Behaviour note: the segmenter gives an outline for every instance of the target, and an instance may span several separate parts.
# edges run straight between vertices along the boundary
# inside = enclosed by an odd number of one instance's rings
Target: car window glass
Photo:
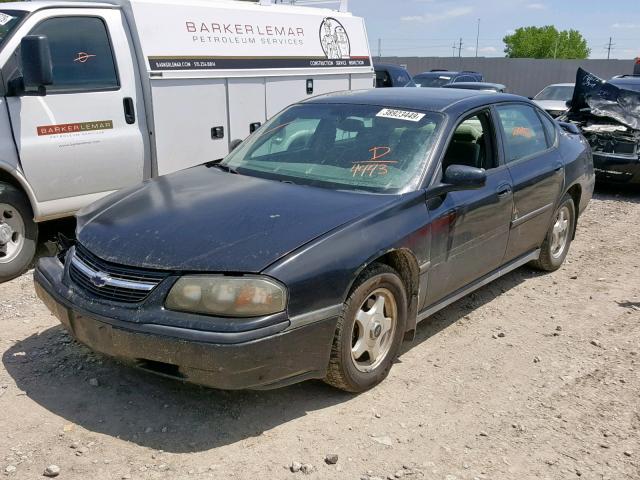
[[[225,159],[225,164],[234,168],[241,174],[290,181],[297,184],[315,185],[330,188],[370,191],[384,193],[396,192],[409,185],[419,182],[419,172],[424,168],[438,131],[442,118],[439,114],[409,110],[401,110],[373,105],[331,104],[312,103],[291,106],[272,119]]]
[[[484,112],[473,115],[461,122],[455,130],[443,160],[443,172],[451,165],[464,165],[479,168],[489,169],[497,166],[497,160],[494,153],[493,142],[494,135],[492,130],[488,112]]]
[[[49,41],[53,65],[53,84],[47,88],[48,92],[71,90],[95,90],[117,88],[119,84],[114,60],[106,26],[101,19],[94,17],[61,17],[47,20],[38,25],[31,31],[31,35],[46,35]]]
[[[506,161],[511,162],[542,152],[548,148],[545,132],[542,123],[533,108],[526,105],[509,105],[497,107],[500,121],[504,136],[504,142]]]
[[[316,119],[308,119],[298,118],[290,123],[280,126],[265,142],[252,152],[251,157],[252,159],[284,152],[291,152],[305,149],[316,130],[320,121]]]
[[[547,146],[552,147],[556,143],[557,130],[553,121],[549,119],[545,114],[539,113],[541,119],[546,133],[547,139]]]

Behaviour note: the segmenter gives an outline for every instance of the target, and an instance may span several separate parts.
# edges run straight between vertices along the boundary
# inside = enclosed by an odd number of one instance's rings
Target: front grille
[[[92,295],[103,299],[127,303],[135,303],[143,301],[157,285],[169,275],[165,272],[121,266],[101,259],[90,252],[85,248],[77,244],[73,255],[70,260],[69,272],[71,280],[79,287]]]

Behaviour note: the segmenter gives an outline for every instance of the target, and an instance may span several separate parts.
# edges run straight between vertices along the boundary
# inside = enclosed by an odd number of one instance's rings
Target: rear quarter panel
[[[580,188],[581,192],[579,207],[579,213],[582,213],[586,208],[593,195],[595,180],[592,151],[586,139],[581,135],[572,134],[560,128],[560,144],[561,152],[565,166],[565,191],[568,191],[577,184]]]

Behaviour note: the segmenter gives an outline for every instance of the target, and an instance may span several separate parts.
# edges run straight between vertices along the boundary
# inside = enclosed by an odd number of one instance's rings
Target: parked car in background
[[[403,87],[407,85],[411,80],[411,76],[405,68],[401,66],[390,64],[384,64],[376,63],[374,66],[376,78],[376,88]]]
[[[443,86],[443,88],[447,88],[466,89],[483,91],[488,92],[506,93],[506,86],[501,84],[494,83],[480,82],[459,82],[448,84]]]
[[[607,82],[618,87],[622,89],[631,90],[635,91],[640,92],[640,74],[627,74],[623,75],[619,75],[612,78]]]
[[[421,73],[413,77],[412,81],[407,84],[408,87],[441,87],[452,83],[465,82],[482,82],[484,79],[482,73],[471,71],[464,71],[458,72],[439,69],[435,69],[428,72]]]
[[[553,84],[546,87],[534,97],[532,99],[535,103],[549,113],[554,118],[564,114],[568,109],[567,102],[572,99],[575,85],[574,83],[561,83],[557,84]]]
[[[34,274],[37,293],[77,340],[98,351],[130,361],[141,368],[175,378],[225,389],[273,388],[317,377],[340,389],[360,393],[385,379],[405,339],[413,338],[417,323],[472,291],[527,262],[547,272],[561,267],[576,231],[577,220],[592,196],[593,178],[590,149],[582,135],[565,130],[531,102],[519,96],[454,89],[375,89],[319,96],[283,110],[225,158],[156,179],[119,192],[83,210],[78,216],[77,242],[57,256],[40,259]]]
[[[32,261],[36,249],[39,222],[73,215],[77,210],[113,192],[151,178],[225,156],[234,141],[244,139],[263,122],[294,101],[335,90],[372,88],[373,70],[363,19],[342,11],[258,2],[206,2],[195,0],[89,0],[85,2],[54,0],[0,4],[0,103],[0,239],[0,282],[19,276]]]
[[[592,147],[596,176],[599,182],[618,184],[640,184],[640,99],[640,76],[627,75],[615,77],[607,82],[579,68],[577,73],[576,86],[570,109],[561,119],[573,122],[577,125]]]

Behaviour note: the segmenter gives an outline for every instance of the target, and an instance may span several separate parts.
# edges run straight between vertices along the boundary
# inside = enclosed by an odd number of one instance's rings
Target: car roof
[[[622,76],[618,77],[614,77],[611,79],[607,82],[616,85],[625,85],[629,84],[636,85],[640,84],[640,76]]]
[[[498,88],[503,89],[507,87],[502,84],[487,82],[457,82],[451,84],[445,85],[441,88],[468,88],[481,90],[483,88]]]
[[[457,75],[461,72],[455,71],[437,70],[435,71],[428,71],[417,74],[416,76],[430,76],[449,75]]]
[[[406,70],[405,68],[401,66],[396,64],[382,63],[375,63],[374,61],[374,68],[378,67],[391,68],[396,68],[404,70]]]
[[[459,107],[464,110],[478,106],[505,101],[529,101],[523,97],[510,94],[461,89],[423,88],[401,88],[387,89],[378,89],[338,92],[318,96],[304,101],[303,103],[375,105],[391,108],[440,112],[446,112]]]

